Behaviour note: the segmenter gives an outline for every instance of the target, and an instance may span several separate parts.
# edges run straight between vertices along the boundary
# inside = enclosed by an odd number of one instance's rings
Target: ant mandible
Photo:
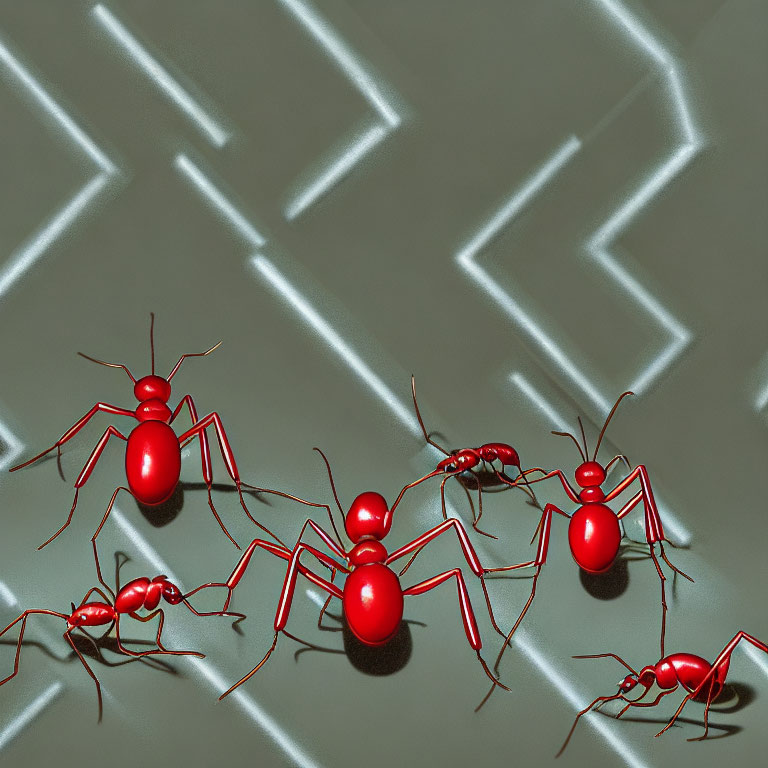
[[[270,648],[259,663],[220,697],[224,698],[255,674],[269,659],[287,623],[299,573],[328,594],[341,600],[348,627],[363,644],[370,646],[383,645],[395,635],[402,621],[405,596],[424,594],[452,578],[456,579],[460,608],[466,636],[486,674],[496,684],[509,691],[491,672],[480,654],[482,643],[462,571],[457,567],[405,589],[401,587],[398,576],[388,565],[452,529],[456,532],[464,556],[473,572],[480,578],[493,627],[504,637],[496,623],[483,577],[484,570],[461,522],[453,517],[389,554],[381,542],[389,534],[394,512],[408,489],[430,477],[433,473],[404,487],[390,509],[381,494],[370,491],[357,495],[346,516],[337,495],[329,462],[321,450],[315,447],[325,462],[335,501],[344,520],[345,531],[353,546],[347,551],[335,527],[336,540],[311,519],[305,521],[293,550],[257,539],[249,545],[226,582],[203,585],[226,587],[230,591],[224,606],[226,611],[233,590],[241,580],[255,551],[260,548],[287,561],[288,566],[274,622],[275,635]],[[333,573],[330,582],[299,562],[302,552],[308,552]],[[305,543],[302,538],[308,526],[315,532],[338,560]],[[324,507],[334,523],[329,505],[312,503],[282,492],[256,488],[258,492],[274,493],[314,507]],[[332,582],[337,570],[348,576],[342,588]]]
[[[514,565],[488,569],[488,572],[501,572],[535,566],[530,596],[503,645],[494,667],[497,674],[501,658],[534,599],[538,578],[547,557],[552,516],[555,512],[569,519],[568,539],[573,558],[582,570],[591,573],[602,573],[610,569],[618,553],[622,537],[619,522],[642,500],[644,505],[646,540],[661,583],[662,614],[660,644],[663,658],[667,607],[665,596],[665,578],[653,546],[658,544],[661,557],[672,570],[692,582],[692,578],[673,565],[666,556],[663,543],[666,539],[645,465],[638,465],[611,490],[605,493],[601,488],[612,464],[621,459],[629,466],[628,460],[622,455],[615,456],[604,468],[596,459],[599,448],[608,425],[623,398],[634,393],[627,391],[620,395],[610,412],[601,430],[592,458],[588,459],[588,451],[581,418],[578,419],[581,430],[584,450],[573,434],[556,431],[552,434],[571,438],[576,445],[584,462],[575,469],[575,478],[580,490],[575,491],[561,470],[555,470],[529,482],[537,483],[552,477],[558,477],[568,497],[580,506],[571,516],[550,502],[546,504],[541,518],[538,549],[534,560]],[[637,479],[641,488],[616,514],[606,504],[627,489]]]
[[[79,490],[88,480],[110,438],[115,437],[126,441],[125,468],[128,487],[117,487],[92,540],[98,536],[110,513],[120,489],[129,492],[143,505],[155,506],[168,500],[179,482],[181,467],[181,447],[189,439],[199,437],[203,477],[207,487],[209,507],[224,533],[236,547],[240,548],[229,533],[216,510],[211,496],[212,478],[211,458],[206,431],[209,426],[214,426],[227,471],[236,485],[241,505],[249,518],[261,529],[276,540],[281,540],[252,517],[243,499],[240,478],[234,456],[219,416],[215,411],[199,420],[191,394],[185,395],[172,413],[167,404],[171,394],[170,383],[187,357],[206,357],[220,346],[220,342],[204,352],[183,354],[166,378],[155,374],[154,333],[154,313],[151,313],[150,341],[151,351],[151,374],[137,380],[125,365],[102,361],[79,352],[80,356],[98,364],[123,369],[134,384],[134,395],[140,403],[134,411],[100,402],[95,405],[52,446],[29,460],[10,469],[11,473],[34,463],[54,449],[61,455],[61,446],[73,438],[99,410],[114,415],[134,417],[139,423],[126,437],[113,426],[109,426],[90,455],[75,483],[75,497],[65,524],[37,549],[41,549],[51,542],[70,525],[77,503]],[[186,405],[193,426],[179,437],[170,426]]]
[[[461,475],[465,472],[471,473],[474,478],[478,493],[478,513],[476,517],[473,510],[473,528],[479,533],[493,539],[499,538],[481,530],[478,526],[483,513],[482,498],[483,488],[498,486],[521,487],[516,484],[517,480],[523,480],[528,486],[527,473],[522,471],[518,452],[509,444],[497,442],[484,444],[478,448],[469,448],[455,449],[450,452],[435,442],[426,429],[417,402],[414,375],[411,379],[413,402],[417,418],[426,442],[447,456],[437,464],[436,471],[445,475],[440,487],[443,518],[447,519],[444,488],[447,480],[455,476],[467,491],[467,486],[462,482]],[[510,466],[518,469],[518,476],[514,482],[505,474],[505,468]],[[535,503],[536,498],[530,486],[526,490]],[[496,467],[493,462],[501,464],[501,471]],[[527,471],[543,471],[535,469]]]
[[[0,632],[0,638],[21,620],[13,672],[0,681],[0,687],[18,674],[21,649],[28,618],[32,614],[43,614],[56,616],[67,621],[67,628],[63,635],[96,685],[98,704],[98,719],[101,723],[103,709],[101,687],[99,680],[72,639],[72,632],[78,628],[96,647],[96,641],[84,628],[109,625],[102,637],[106,637],[114,626],[117,646],[121,653],[136,658],[153,655],[189,655],[204,659],[204,654],[194,651],[183,651],[169,650],[163,645],[161,637],[164,624],[164,610],[158,607],[162,599],[170,605],[185,604],[193,614],[200,616],[233,616],[240,620],[244,619],[245,615],[224,610],[215,612],[198,612],[176,586],[166,576],[160,575],[151,580],[145,577],[134,579],[121,588],[116,575],[116,592],[105,582],[102,575],[95,541],[92,541],[98,580],[108,593],[97,587],[90,588],[77,607],[72,602],[70,615],[46,609],[30,609],[25,611]],[[137,652],[126,647],[120,638],[120,619],[122,615],[128,615],[141,622],[148,622],[159,616],[159,622],[155,640],[156,649]],[[99,595],[104,602],[87,602],[92,593]],[[151,612],[145,616],[138,615],[138,611],[143,608]]]
[[[594,707],[598,709],[609,701],[619,699],[627,703],[617,715],[617,720],[631,707],[652,707],[657,705],[662,698],[672,693],[681,685],[687,693],[671,720],[655,737],[661,736],[676,720],[689,700],[705,700],[704,726],[705,730],[702,736],[688,739],[688,741],[700,741],[708,736],[708,715],[712,703],[723,690],[728,672],[732,652],[742,639],[768,654],[768,645],[740,630],[711,664],[699,656],[687,653],[677,653],[664,657],[654,665],[648,666],[637,672],[616,654],[610,653],[573,656],[578,659],[613,657],[631,672],[619,683],[619,691],[615,695],[598,697],[588,706],[579,712],[563,745],[557,755],[559,757],[567,746],[580,718]],[[648,693],[654,683],[662,690],[652,702],[640,702]],[[645,689],[637,699],[630,700],[625,695],[639,684]]]

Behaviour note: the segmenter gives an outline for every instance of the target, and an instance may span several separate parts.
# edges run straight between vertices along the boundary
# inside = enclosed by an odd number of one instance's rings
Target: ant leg
[[[0,682],[0,687],[18,674],[20,654],[21,653],[22,643],[28,617],[34,611],[26,611],[14,621],[6,627],[0,635],[4,634],[7,631],[19,621],[22,621],[21,627],[17,644],[17,647],[14,664],[14,671]]]
[[[471,646],[476,653],[485,673],[493,683],[509,691],[510,689],[498,680],[490,670],[480,653],[482,643],[467,589],[460,568],[455,568],[426,580],[403,591],[403,596],[420,595],[431,590],[453,577],[456,578],[457,583],[459,603],[466,635]]]
[[[128,614],[133,618],[144,623],[152,621],[156,616],[160,616],[156,638],[157,649],[141,652],[135,652],[128,649],[122,644],[119,635],[119,625],[116,621],[116,635],[118,639],[118,647],[127,654],[132,656],[141,657],[151,655],[177,655],[194,656],[198,658],[205,658],[205,655],[196,651],[180,651],[167,649],[161,642],[161,634],[163,629],[165,616],[163,609],[158,608],[147,616],[143,617],[135,612]]]
[[[325,630],[326,628],[322,626],[322,620],[333,596],[334,595],[329,595],[322,607],[319,615],[317,625],[319,630]],[[332,569],[330,582],[333,583],[337,573],[336,569]]]
[[[285,546],[284,542],[267,528],[255,520],[248,509],[242,495],[242,483],[232,450],[220,418],[216,412],[212,412],[194,425],[179,438],[179,444],[183,443],[186,439],[205,431],[209,426],[214,425],[221,453],[228,471],[237,488],[240,503],[248,518],[258,527],[282,545]]]
[[[98,679],[93,671],[86,661],[82,654],[76,646],[71,637],[71,629],[68,629],[63,635],[75,652],[89,675],[93,680],[96,686],[97,691],[98,709],[98,723],[102,721],[103,708],[101,687]]]
[[[260,668],[264,665],[274,651],[278,640],[279,632],[275,632],[272,644],[267,652],[260,662],[248,673],[221,695],[219,696],[219,700],[222,700],[258,672]]]
[[[241,549],[237,543],[229,533],[219,515],[214,505],[211,494],[212,480],[212,471],[210,451],[207,435],[204,431],[200,431],[197,436],[200,442],[201,460],[203,478],[207,487],[208,501],[209,507],[225,535],[230,539],[237,549]],[[179,402],[170,419],[169,423],[171,425],[182,409],[186,404],[193,425],[198,422],[198,417],[195,405],[191,395],[187,395]]]
[[[710,683],[710,687],[708,692],[704,715],[704,733],[701,737],[690,738],[686,741],[699,741],[707,739],[708,729],[708,716],[712,701],[712,695],[714,688],[715,679],[713,677]]]
[[[128,492],[132,497],[136,498],[130,490],[130,489],[124,486],[119,486],[114,492],[103,517],[91,540],[94,547],[94,553],[96,553],[95,545],[95,541],[112,511],[118,493],[122,490]],[[104,583],[100,576],[100,569],[97,557],[97,570],[100,579],[104,585]]]
[[[478,489],[478,506],[479,508],[477,517],[472,524],[473,528],[480,534],[498,541],[498,537],[482,530],[478,526],[478,525],[483,513],[482,500],[482,487],[479,478],[477,479]]]
[[[575,730],[580,718],[592,709],[596,705],[600,703],[601,706],[608,701],[624,698],[622,693],[618,693],[610,696],[604,696],[598,697],[578,713],[570,730],[562,746],[556,755],[556,758],[562,754],[566,748]]]
[[[109,426],[100,439],[88,459],[75,483],[75,494],[72,506],[70,512],[66,521],[57,532],[37,548],[39,551],[50,543],[61,533],[68,527],[71,522],[77,503],[79,490],[88,480],[107,443],[112,436],[118,437],[127,442],[127,438],[114,427]]]
[[[60,447],[67,442],[79,432],[90,420],[96,413],[100,411],[116,415],[136,417],[133,411],[110,405],[102,402],[97,402],[88,412],[63,434],[61,438],[49,448],[29,460],[10,469],[9,471],[13,472],[23,468],[33,463],[41,458],[54,449],[58,449],[60,454]]]
[[[109,585],[105,582],[101,572],[100,563],[97,550],[95,538],[92,540],[92,544],[98,581],[108,590],[112,597],[112,603],[116,598],[116,594]],[[116,587],[119,592],[119,583],[117,578],[119,574],[116,571]]]
[[[296,574],[299,569],[298,557],[303,549],[308,547],[303,544],[297,544],[297,548],[294,550],[283,587],[275,619],[275,635],[271,646],[260,662],[247,674],[220,696],[219,700],[223,699],[251,677],[266,663],[276,646],[279,635],[287,622],[293,596],[295,590]],[[301,571],[311,579],[314,583],[327,591],[330,595],[342,598],[343,594],[337,586],[314,574],[306,569]]]
[[[91,594],[97,593],[103,600],[106,604],[110,605],[111,601],[109,597],[98,587],[91,587],[82,599],[80,603],[81,608],[87,601]],[[83,627],[78,627],[81,629]]]
[[[621,717],[628,708],[633,707],[653,707],[657,705],[663,697],[669,695],[677,690],[679,686],[677,684],[671,689],[661,691],[654,700],[653,702],[639,702],[639,699],[644,697],[645,695],[650,689],[646,689],[642,696],[626,705],[616,717],[617,719]]]
[[[710,669],[696,688],[685,697],[670,721],[656,736],[663,734],[674,722],[681,712],[685,704],[689,699],[698,697],[704,689],[704,685],[716,679],[715,675],[720,673],[721,677],[717,682],[724,683],[732,652],[741,640],[746,640],[759,649],[768,653],[768,646],[753,636],[743,631],[739,631],[724,648],[713,663]]]
[[[445,498],[444,487],[446,483],[453,475],[447,475],[442,481],[440,486],[441,506],[444,521],[448,521]],[[417,550],[408,561],[404,567],[399,571],[399,576],[403,576],[411,566],[417,557],[422,552],[423,547]]]
[[[499,627],[496,621],[485,582],[484,577],[489,570],[483,568],[462,523],[456,518],[451,518],[430,530],[410,543],[390,554],[385,561],[387,565],[416,549],[418,554],[428,543],[445,532],[453,528],[458,537],[462,552],[468,564],[475,574],[480,579],[492,625],[500,635],[504,637],[504,633]],[[406,569],[414,560],[415,554],[407,564]]]

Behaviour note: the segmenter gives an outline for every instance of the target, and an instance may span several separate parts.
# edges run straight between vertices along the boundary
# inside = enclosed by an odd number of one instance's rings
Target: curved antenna
[[[588,450],[586,438],[582,420],[580,416],[577,416],[577,420],[580,428],[582,439],[584,447],[584,451],[585,455],[588,455]],[[586,457],[585,460],[586,462]]]
[[[166,379],[169,382],[178,371],[182,363],[187,357],[206,356],[216,350],[222,343],[220,340],[219,342],[204,352],[198,353],[187,353],[183,354]]]
[[[154,375],[155,373],[155,359],[154,336],[154,323],[155,317],[154,312],[149,313],[151,317],[150,334],[151,358],[151,374]]]
[[[597,455],[598,450],[607,427],[619,405],[623,398],[629,395],[634,395],[634,392],[630,391],[626,391],[620,395],[610,412],[604,424],[599,436],[593,456],[593,460],[595,460]]]
[[[415,410],[423,435],[427,443],[433,446],[447,456],[451,455],[448,451],[433,441],[427,432],[421,416],[416,397],[415,382],[415,377],[412,373],[411,379],[412,397]]]
[[[555,435],[561,436],[568,437],[573,441],[577,448],[581,456],[583,461],[586,462],[587,460],[581,446],[576,438],[573,434],[567,432],[554,431],[550,432]]]
[[[92,362],[109,367],[118,368],[122,368],[127,374],[132,381],[132,382],[136,383],[136,379],[125,365],[106,362],[89,356],[79,351],[77,354]]]
[[[338,497],[330,465],[328,459],[321,449],[314,447],[313,450],[317,451],[321,456],[326,466],[334,498],[343,519],[346,519],[346,516]]]

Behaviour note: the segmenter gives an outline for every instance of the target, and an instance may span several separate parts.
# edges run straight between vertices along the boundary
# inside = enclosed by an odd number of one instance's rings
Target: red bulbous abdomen
[[[181,453],[177,436],[169,425],[160,421],[147,421],[138,425],[129,435],[125,460],[126,476],[130,490],[140,502],[149,505],[158,504],[168,499],[175,489],[179,479],[181,467]]]
[[[383,564],[373,563],[355,568],[345,581],[343,596],[343,609],[349,628],[360,641],[367,645],[376,646],[387,642],[397,631],[402,620],[404,604],[402,590],[397,575]]]
[[[675,682],[679,682],[687,691],[691,692],[696,689],[712,667],[707,660],[694,654],[684,653],[677,653],[666,657],[656,666],[664,671],[669,679],[664,686],[657,671],[657,679],[662,687],[672,688]],[[712,693],[712,701],[716,698],[722,690],[730,662],[724,661],[715,672]],[[709,683],[707,683],[702,691],[704,697],[709,696]]]
[[[609,569],[613,563],[618,552],[621,539],[621,533],[618,520],[614,512],[608,507],[602,504],[585,504],[574,513],[569,524],[568,534],[569,542],[573,557],[580,568],[591,573],[600,573]]]

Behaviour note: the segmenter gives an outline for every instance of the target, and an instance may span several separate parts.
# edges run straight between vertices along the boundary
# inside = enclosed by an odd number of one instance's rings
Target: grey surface
[[[223,338],[215,356],[188,362],[174,383],[174,398],[191,391],[201,411],[218,410],[229,433],[244,479],[330,501],[324,469],[310,448],[320,444],[330,456],[344,504],[367,488],[389,497],[434,461],[417,434],[409,400],[409,373],[416,373],[424,416],[452,447],[502,439],[519,447],[524,463],[575,468],[575,447],[548,432],[587,416],[591,445],[609,404],[623,388],[639,389],[610,425],[609,446],[648,466],[671,538],[691,544],[670,554],[697,582],[677,584],[669,615],[668,647],[713,657],[739,628],[768,639],[762,587],[766,579],[766,287],[766,5],[741,1],[421,2],[120,2],[105,6],[144,51],[137,57],[90,2],[0,2],[0,101],[3,181],[0,187],[0,341],[4,372],[0,400],[3,469],[45,448],[97,400],[132,407],[130,383],[121,372],[93,366],[74,355],[79,350],[146,372],[148,313],[155,310],[159,370]],[[610,662],[573,661],[571,654],[614,650],[637,666],[657,660],[659,583],[648,560],[628,563],[628,588],[614,600],[587,595],[568,552],[564,526],[555,521],[552,546],[533,609],[501,671],[514,692],[497,694],[478,716],[472,713],[487,684],[463,633],[453,586],[407,602],[413,653],[404,669],[390,676],[365,676],[343,654],[303,653],[288,638],[239,699],[216,704],[216,696],[256,662],[267,648],[284,566],[262,556],[235,600],[250,616],[242,639],[223,621],[169,611],[169,645],[206,651],[206,667],[176,659],[172,676],[138,665],[97,669],[106,691],[104,724],[97,728],[94,688],[82,669],[28,646],[19,677],[0,690],[0,750],[7,764],[372,766],[550,764],[580,705],[614,689],[622,670]],[[88,541],[115,486],[123,482],[120,449],[111,446],[86,487],[71,529],[40,554],[34,549],[64,521],[77,473],[107,423],[101,416],[64,451],[65,484],[50,461],[0,479],[3,514],[1,618],[10,622],[25,606],[65,609],[95,582]],[[562,764],[718,766],[728,761],[752,762],[765,753],[766,661],[738,652],[730,675],[752,703],[712,719],[737,733],[696,745],[703,708],[692,704],[681,727],[652,738],[673,703],[623,724],[596,715],[582,722]],[[117,549],[130,554],[122,580],[169,569],[186,587],[226,574],[237,556],[212,519],[201,490],[186,490],[180,515],[156,528],[126,499],[100,539],[105,566]],[[501,541],[473,539],[488,564],[524,560],[536,516],[520,493],[490,499],[486,523]],[[415,493],[398,513],[389,546],[397,547],[439,520],[435,486]],[[341,636],[314,630],[317,611],[303,584],[289,623],[293,632],[338,651]],[[457,565],[458,547],[448,539],[432,546],[404,581],[411,583]],[[252,509],[289,541],[297,536],[305,511],[283,502]],[[527,593],[529,580],[492,584],[500,622],[509,627]],[[55,619],[35,618],[28,634],[62,659],[67,651]],[[254,535],[231,493],[218,492],[216,504],[239,541]],[[471,587],[489,659],[498,648],[474,582]],[[182,479],[200,482],[198,451],[186,449]],[[451,507],[467,518],[467,498],[449,483]],[[2,648],[2,665],[11,669],[12,647]],[[541,496],[567,503],[553,487]],[[215,478],[227,480],[217,457]]]

